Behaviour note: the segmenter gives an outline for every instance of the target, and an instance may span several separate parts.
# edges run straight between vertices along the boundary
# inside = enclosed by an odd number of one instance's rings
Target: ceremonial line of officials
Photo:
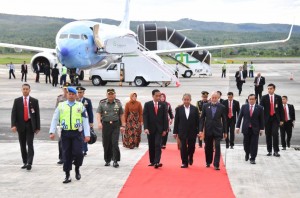
[[[145,134],[147,134],[149,150],[149,166],[156,168],[162,167],[161,158],[161,148],[165,149],[170,126],[174,118],[174,124],[173,135],[177,140],[182,162],[181,169],[193,164],[193,157],[197,136],[199,137],[199,146],[202,147],[202,139],[205,143],[206,168],[208,168],[213,164],[215,170],[220,170],[220,141],[224,138],[226,142],[226,148],[234,149],[234,131],[243,133],[244,139],[245,160],[254,165],[257,154],[259,137],[265,129],[268,156],[274,155],[279,158],[279,137],[278,130],[280,126],[283,151],[289,146],[295,119],[295,111],[293,105],[287,104],[287,96],[280,96],[274,93],[276,88],[274,84],[268,84],[268,94],[261,96],[259,106],[254,94],[249,94],[247,103],[240,108],[239,102],[233,99],[233,92],[227,92],[228,100],[222,100],[220,91],[211,94],[210,100],[208,100],[209,92],[202,91],[202,100],[198,101],[196,106],[191,104],[192,97],[190,93],[185,93],[182,98],[183,104],[175,108],[175,119],[172,112],[171,106],[166,100],[166,95],[156,89],[152,91],[152,99],[144,104],[144,109],[137,99],[137,93],[131,93],[130,101],[126,103],[124,112],[120,100],[116,99],[116,93],[114,89],[107,89],[107,98],[100,100],[97,110],[97,116],[98,127],[102,132],[102,141],[104,149],[105,166],[110,166],[112,161],[115,168],[119,167],[120,153],[118,144],[120,133],[122,133],[123,146],[132,149],[139,146],[143,124]],[[55,138],[55,132],[58,131],[59,137],[59,164],[63,164],[63,169],[66,175],[63,183],[71,182],[70,172],[75,164],[75,178],[80,181],[81,177],[79,169],[88,150],[87,144],[90,140],[90,131],[93,127],[93,110],[91,100],[84,97],[85,88],[81,87],[73,88],[67,82],[63,88],[63,94],[58,96],[56,107],[49,132],[51,140]],[[11,123],[12,131],[18,133],[23,163],[22,169],[31,170],[33,162],[34,153],[33,144],[34,135],[40,131],[40,116],[38,100],[30,96],[30,84],[22,84],[22,90],[23,96],[15,99],[12,110]]]

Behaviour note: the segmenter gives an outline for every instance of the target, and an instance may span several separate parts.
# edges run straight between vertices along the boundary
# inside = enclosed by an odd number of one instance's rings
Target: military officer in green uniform
[[[80,102],[76,101],[77,93],[76,89],[72,87],[68,87],[67,101],[60,102],[54,113],[49,131],[52,141],[55,137],[55,133],[58,122],[60,124],[61,132],[61,139],[63,154],[63,163],[64,161],[63,169],[66,175],[65,179],[62,183],[67,183],[71,182],[70,173],[72,169],[72,162],[75,166],[75,178],[80,181],[81,175],[79,169],[82,164],[83,160],[82,145],[82,131],[84,131],[85,142],[88,142],[90,139],[90,130],[87,113],[84,105]]]
[[[119,140],[120,130],[123,134],[125,130],[125,121],[123,113],[123,109],[120,100],[116,99],[116,93],[114,89],[107,89],[107,98],[100,101],[99,106],[97,110],[97,117],[98,127],[101,131],[102,128],[102,141],[104,150],[104,154],[105,166],[110,166],[110,162],[113,161],[113,167],[119,167],[118,161],[120,161],[120,152],[118,142]]]
[[[65,84],[64,82],[63,89],[63,94],[58,95],[57,98],[55,108],[57,108],[58,104],[61,102],[63,102],[67,100],[67,93],[68,93],[67,89],[70,85],[70,83],[66,82]],[[58,158],[59,156],[59,162],[58,160],[57,164],[61,164],[59,165],[63,164],[62,152],[61,139],[59,136],[58,144],[59,154]]]
[[[208,97],[209,93],[206,91],[203,91],[201,92],[202,96],[202,100],[197,101],[196,107],[198,108],[199,115],[201,118],[202,108],[204,104],[210,102],[208,101]],[[198,137],[199,147],[202,148],[202,141],[200,137]]]
[[[226,78],[226,66],[227,68],[226,63],[225,61],[222,67],[222,76],[220,77],[224,78],[222,77]]]

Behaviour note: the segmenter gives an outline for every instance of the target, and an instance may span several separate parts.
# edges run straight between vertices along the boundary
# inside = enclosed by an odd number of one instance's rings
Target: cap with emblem
[[[115,89],[107,89],[107,93],[111,93],[115,94]]]
[[[67,89],[69,93],[72,93],[77,94],[77,90],[73,87],[68,87]]]
[[[69,82],[65,82],[63,85],[63,88],[66,88],[70,86],[71,84]]]
[[[204,96],[207,96],[209,93],[207,91],[203,91],[200,93]]]
[[[75,90],[80,91],[85,91],[86,89],[84,87],[80,86],[75,88],[77,89]]]

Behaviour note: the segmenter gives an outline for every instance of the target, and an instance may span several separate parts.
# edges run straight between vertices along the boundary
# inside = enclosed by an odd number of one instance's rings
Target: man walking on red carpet
[[[227,128],[226,111],[225,106],[217,102],[218,100],[218,93],[214,92],[211,97],[211,102],[204,105],[202,111],[203,109],[202,114],[200,120],[200,131],[199,136],[203,138],[203,130],[205,127],[205,139],[204,137],[205,145],[206,167],[209,168],[211,163],[212,163],[213,157],[213,143],[215,142],[214,170],[220,170],[219,166],[221,149],[220,148],[220,142],[222,138],[226,139],[227,137]]]
[[[180,141],[180,142],[184,143],[186,142],[188,144],[182,144],[180,150],[180,151],[182,162],[181,168],[187,168],[189,163],[189,165],[193,165],[193,157],[195,150],[195,146],[197,134],[199,131],[199,115],[197,107],[194,106],[190,104],[191,100],[191,94],[185,93],[187,94],[184,94],[182,99],[184,104],[176,108],[174,127],[173,133],[176,140],[178,134]]]
[[[153,166],[156,168],[163,166],[160,162],[161,156],[161,146],[162,136],[165,136],[168,128],[168,123],[167,108],[165,104],[166,103],[160,102],[160,96],[161,94],[159,90],[156,89],[152,91],[152,96],[153,100],[150,101],[145,103],[143,113],[144,127],[144,131],[147,135],[149,148],[149,154],[150,162],[149,166]]]

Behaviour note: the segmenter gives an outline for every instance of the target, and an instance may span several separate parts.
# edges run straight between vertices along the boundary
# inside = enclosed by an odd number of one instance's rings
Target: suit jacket
[[[293,121],[291,122],[295,121],[295,110],[293,105],[291,104],[287,104],[288,106],[289,111],[290,121]]]
[[[21,73],[28,73],[28,66],[26,64],[22,64],[21,67]]]
[[[160,102],[158,102],[158,112],[156,116],[155,111],[155,110],[153,101],[149,101],[144,104],[143,114],[144,128],[144,129],[148,129],[150,133],[154,133],[158,132],[161,133],[167,130],[169,126],[168,121],[168,115],[167,110],[166,103]]]
[[[57,68],[53,68],[52,71],[51,75],[53,76],[51,77],[58,77],[59,75],[59,70]]]
[[[232,103],[232,111],[233,117],[232,117],[234,121],[235,123],[238,115],[239,115],[240,109],[240,105],[238,101],[237,100],[233,100]],[[222,104],[225,106],[226,114],[226,118],[228,119],[229,108],[228,99],[227,99],[225,100],[224,100]]]
[[[190,105],[190,111],[188,119],[187,119],[184,105],[182,105],[177,108],[176,107],[175,116],[174,127],[173,134],[178,134],[179,138],[196,138],[198,133],[199,133],[199,115],[197,107]]]
[[[241,82],[245,83],[245,79],[246,79],[247,75],[246,76],[244,72],[242,72],[243,76],[243,78],[244,80],[241,80],[240,71],[236,71],[235,78],[236,78],[236,82]]]
[[[222,138],[223,137],[223,133],[227,133],[227,121],[226,117],[227,117],[226,113],[225,106],[219,103],[216,104],[217,108],[214,117],[212,115],[212,111],[211,106],[212,108],[212,103],[205,103],[202,109],[203,110],[201,115],[200,122],[199,131],[203,131],[204,127],[205,129],[205,136],[212,135]]]
[[[274,102],[273,100],[274,105],[275,115],[278,122],[278,124],[281,120],[283,123],[284,119],[284,111],[281,96],[274,94]],[[261,107],[262,105],[264,109],[264,117],[266,123],[269,119],[270,115],[270,99],[269,94],[265,94],[267,95],[262,96],[260,103]]]
[[[24,112],[23,95],[22,97],[16,98],[14,101],[14,102],[11,115],[11,127],[16,126],[18,131],[20,130],[24,130],[25,129]],[[38,100],[30,96],[29,99],[29,115],[30,115],[33,132],[37,130],[40,130],[40,113]]]
[[[260,129],[261,130],[264,130],[264,110],[262,106],[258,105],[255,104],[254,108],[253,109],[252,115],[250,118],[250,105],[248,104],[243,104],[237,121],[236,128],[240,128],[241,124],[242,119],[243,120],[242,129],[243,130],[241,130],[243,134],[248,134],[248,130],[250,125],[251,125],[252,129],[255,134],[259,134]]]
[[[254,81],[255,91],[256,92],[262,92],[263,90],[263,88],[265,84],[265,79],[262,75],[260,78],[260,80],[258,86],[257,85],[257,81],[258,77],[255,77]]]
[[[88,114],[89,123],[94,123],[93,109],[92,104],[90,99],[83,97],[82,102],[84,104],[84,108],[85,107]]]

